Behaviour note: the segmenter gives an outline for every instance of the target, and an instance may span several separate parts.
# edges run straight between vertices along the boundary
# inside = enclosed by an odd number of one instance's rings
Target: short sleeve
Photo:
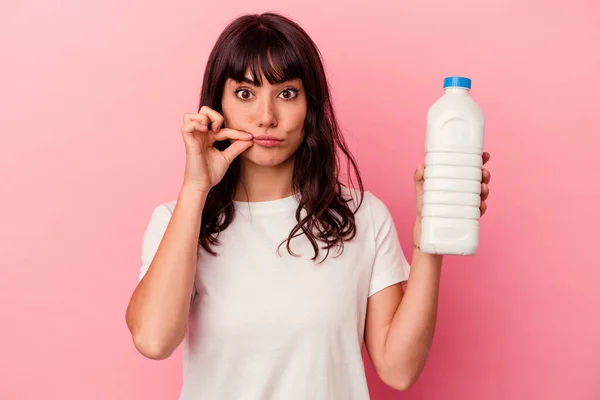
[[[157,206],[152,213],[143,238],[141,260],[141,266],[139,276],[139,282],[146,273],[155,255],[163,237],[169,223],[172,213],[170,209],[164,204]]]
[[[410,266],[404,254],[400,243],[392,216],[387,207],[380,199],[369,193],[370,207],[375,245],[375,251],[369,288],[369,296],[373,295],[381,290],[394,284],[408,280],[410,270]]]

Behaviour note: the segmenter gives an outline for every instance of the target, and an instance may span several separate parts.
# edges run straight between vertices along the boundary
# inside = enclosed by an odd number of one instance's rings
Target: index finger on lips
[[[243,140],[248,141],[252,140],[253,136],[249,133],[228,128],[224,128],[217,132],[213,133],[212,135],[215,140],[219,141],[228,140],[226,139]]]

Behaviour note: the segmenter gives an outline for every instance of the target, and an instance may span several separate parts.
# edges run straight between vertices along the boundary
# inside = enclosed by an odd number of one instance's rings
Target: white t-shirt
[[[323,264],[309,260],[315,253],[304,235],[292,241],[292,251],[302,256],[294,257],[289,254],[284,244],[277,255],[278,246],[296,224],[295,213],[298,202],[294,196],[278,200],[250,203],[235,202],[236,213],[234,221],[220,236],[221,246],[216,247],[219,256],[213,257],[200,248],[195,283],[196,293],[192,300],[187,333],[183,343],[183,384],[179,400],[364,400],[369,398],[361,350],[363,343],[367,298],[390,285],[407,280],[410,268],[399,243],[394,223],[387,207],[370,192],[365,192],[364,202],[356,214],[357,237],[345,243],[341,257],[333,250]],[[175,207],[175,202],[160,204],[154,211],[144,237],[140,280],[149,267]]]

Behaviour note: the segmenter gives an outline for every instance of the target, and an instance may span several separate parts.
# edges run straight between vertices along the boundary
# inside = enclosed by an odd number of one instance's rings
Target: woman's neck
[[[257,202],[275,200],[291,196],[294,192],[292,185],[292,181],[294,166],[294,157],[277,166],[262,166],[251,162],[243,158],[240,159],[240,181],[237,185],[234,200],[245,202]]]

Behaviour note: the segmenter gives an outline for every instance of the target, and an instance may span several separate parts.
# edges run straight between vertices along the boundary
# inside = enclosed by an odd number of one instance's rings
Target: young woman
[[[434,332],[442,258],[414,249],[410,271],[388,209],[376,196],[363,190],[359,172],[338,128],[323,67],[316,45],[296,23],[274,13],[239,17],[222,32],[209,58],[204,77],[199,112],[185,115],[182,131],[187,157],[183,182],[177,201],[158,205],[154,211],[144,237],[140,278],[127,310],[127,322],[137,349],[151,359],[166,359],[182,343],[184,380],[180,399],[273,399],[348,400],[369,398],[361,352],[363,340],[379,377],[388,385],[402,391],[411,386],[423,369]],[[417,202],[414,242],[419,240],[423,166],[414,173]],[[490,173],[483,169],[481,213],[485,212]],[[339,178],[342,161],[346,161],[350,182],[343,186]],[[400,282],[409,280],[405,294]]]

